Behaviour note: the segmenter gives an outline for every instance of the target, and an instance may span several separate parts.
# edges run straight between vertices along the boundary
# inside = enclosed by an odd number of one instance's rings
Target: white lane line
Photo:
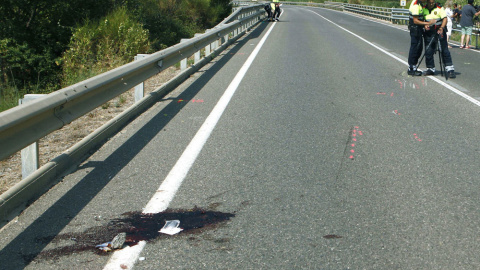
[[[248,58],[226,90],[196,134],[178,160],[147,205],[144,209],[143,213],[153,214],[161,212],[167,209],[170,203],[199,154],[219,120],[249,68],[256,57],[267,38],[276,24],[272,25]],[[139,244],[114,252],[110,259],[105,266],[103,270],[124,269],[132,269],[146,243],[142,240]]]
[[[407,62],[392,54],[372,43],[360,36],[350,31],[339,25],[319,14],[313,11],[309,10],[307,10],[313,13],[343,30],[358,38],[363,41],[372,46],[391,57],[407,66],[408,68],[408,62]],[[454,87],[435,77],[429,75],[429,79],[431,79],[440,84],[444,86],[448,89],[469,101],[478,106],[480,106],[480,101],[477,100],[466,94]]]

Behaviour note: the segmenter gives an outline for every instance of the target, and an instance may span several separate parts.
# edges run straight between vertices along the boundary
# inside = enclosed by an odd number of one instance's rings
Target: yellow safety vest
[[[436,6],[431,10],[427,9],[429,8],[424,8],[423,10],[424,16],[426,20],[436,19],[438,25],[441,25],[443,19],[447,16],[446,13],[445,9],[438,4],[436,2]]]
[[[413,25],[413,16],[417,16],[419,17],[418,19],[423,21],[424,19],[424,12],[423,14],[424,7],[424,3],[419,1],[420,0],[412,0],[409,10],[409,12],[410,24]]]

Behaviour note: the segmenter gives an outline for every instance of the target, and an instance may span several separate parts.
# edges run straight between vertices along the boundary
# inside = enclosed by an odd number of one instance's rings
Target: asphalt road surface
[[[439,74],[434,77],[407,77],[407,59],[410,39],[405,27],[396,27],[383,22],[325,9],[285,6],[279,23],[263,22],[204,69],[128,126],[15,220],[0,231],[0,269],[129,269],[133,266],[137,269],[480,269],[479,213],[480,109],[478,82],[479,52],[472,50],[450,49],[458,78],[446,81]],[[109,241],[120,232],[127,232],[127,241],[123,249],[113,252],[101,252],[94,246]],[[178,220],[183,231],[172,236],[158,233],[167,220]]]

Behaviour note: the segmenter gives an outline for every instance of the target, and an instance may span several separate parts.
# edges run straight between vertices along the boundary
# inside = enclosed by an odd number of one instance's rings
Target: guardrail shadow
[[[177,103],[171,102],[136,133],[102,162],[87,163],[86,166],[94,168],[89,173],[59,199],[54,203],[32,223],[1,250],[0,259],[2,269],[21,269],[31,263],[38,255],[72,220],[123,168],[168,124],[173,117],[164,118],[164,112],[175,117],[188,102]],[[246,37],[236,42],[235,46],[229,50],[229,53],[220,58],[190,86],[178,97],[185,100],[191,100],[237,52],[252,39],[260,36],[268,24],[261,23]],[[111,177],[105,177],[106,172]],[[134,211],[139,209],[131,209]]]

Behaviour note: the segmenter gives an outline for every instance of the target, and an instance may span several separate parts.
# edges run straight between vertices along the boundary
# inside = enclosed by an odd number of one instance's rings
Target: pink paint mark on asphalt
[[[357,137],[356,139],[357,134],[361,136],[363,135],[363,133],[359,128],[358,126],[355,126],[354,129],[353,128],[351,132],[352,140],[353,142],[357,142]],[[352,153],[349,157],[349,159],[354,160],[355,157],[354,156],[355,151],[354,148],[358,145],[355,143],[351,143],[350,145],[351,149],[350,148],[350,153]]]

